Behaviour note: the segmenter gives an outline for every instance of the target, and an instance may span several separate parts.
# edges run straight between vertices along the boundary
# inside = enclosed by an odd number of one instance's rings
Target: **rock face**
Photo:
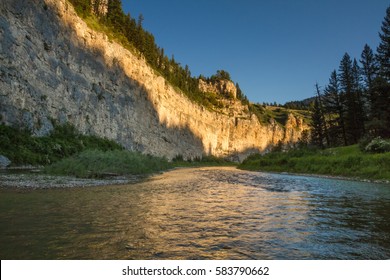
[[[45,135],[53,129],[53,119],[60,123],[70,122],[80,131],[86,134],[92,134],[112,139],[129,149],[160,156],[164,156],[170,159],[178,155],[188,158],[200,157],[205,154],[220,156],[228,156],[240,160],[253,151],[264,151],[279,141],[286,143],[294,143],[306,127],[302,121],[291,115],[284,129],[275,123],[261,124],[255,116],[249,114],[245,107],[233,100],[226,113],[212,112],[201,106],[193,103],[185,96],[172,87],[148,65],[143,57],[132,53],[111,40],[104,34],[91,30],[76,14],[72,6],[65,0],[2,0],[0,7],[0,122],[13,126],[29,128],[36,135]]]
[[[236,98],[237,98],[237,89],[233,82],[226,80],[217,80],[213,82],[208,82],[202,79],[199,79],[199,88],[201,92],[207,93],[209,92],[229,97]]]

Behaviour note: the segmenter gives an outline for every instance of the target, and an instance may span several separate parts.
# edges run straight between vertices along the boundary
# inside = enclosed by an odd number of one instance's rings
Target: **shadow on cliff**
[[[202,140],[192,132],[188,126],[181,127],[168,125],[162,121],[155,105],[150,98],[151,93],[139,82],[127,76],[118,62],[106,62],[103,49],[90,49],[76,33],[72,26],[62,21],[56,7],[34,0],[26,4],[25,0],[5,1],[5,9],[21,22],[26,30],[25,35],[12,35],[10,24],[1,25],[3,34],[9,34],[9,40],[2,41],[2,46],[8,49],[9,60],[19,59],[18,63],[12,62],[1,67],[1,75],[10,79],[0,81],[10,85],[17,80],[20,90],[19,94],[33,103],[30,109],[6,97],[15,93],[10,91],[3,99],[5,107],[12,108],[8,111],[0,112],[6,123],[16,126],[23,126],[38,132],[45,124],[50,130],[52,119],[61,123],[70,122],[83,133],[93,134],[115,140],[127,148],[148,154],[164,156],[170,159],[178,155],[188,158],[200,157],[206,152]],[[30,46],[30,53],[21,52],[20,48]],[[25,55],[24,59],[14,56],[15,51]],[[40,61],[44,60],[44,67]]]

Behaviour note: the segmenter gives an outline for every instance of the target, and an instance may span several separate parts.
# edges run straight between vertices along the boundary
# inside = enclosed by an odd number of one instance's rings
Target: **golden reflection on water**
[[[5,259],[13,258],[64,259],[311,259],[356,258],[390,258],[390,228],[382,224],[390,224],[390,217],[386,214],[390,208],[390,189],[383,186],[373,189],[371,185],[295,176],[245,172],[233,168],[217,168],[178,169],[154,177],[144,182],[132,185],[54,190],[39,190],[22,193],[6,190],[0,191],[0,231],[0,258]]]

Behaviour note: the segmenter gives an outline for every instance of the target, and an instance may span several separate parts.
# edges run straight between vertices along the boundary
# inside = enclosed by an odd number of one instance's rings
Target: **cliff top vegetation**
[[[202,78],[211,81],[222,79],[232,81],[230,74],[224,70],[218,70],[216,74],[208,78],[192,76],[190,69],[188,65],[182,66],[181,63],[175,60],[174,55],[170,58],[165,54],[164,48],[158,46],[155,41],[154,35],[144,29],[143,25],[144,17],[141,15],[136,19],[129,14],[125,14],[122,8],[122,4],[120,0],[111,0],[107,1],[99,0],[68,0],[74,7],[79,16],[83,18],[90,27],[98,31],[106,33],[110,39],[114,39],[126,48],[134,53],[144,56],[149,65],[169,82],[173,86],[181,91],[193,101],[199,103],[207,108],[218,107],[219,103],[213,97],[207,96],[199,90],[199,79]],[[237,98],[245,104],[249,103],[246,97],[240,89]],[[101,7],[106,4],[106,8]]]
[[[219,110],[223,108],[224,104],[223,99],[231,99],[231,96],[221,95],[209,92],[202,92],[199,87],[199,79],[215,84],[218,80],[225,80],[233,82],[232,78],[229,72],[225,70],[218,70],[215,74],[208,77],[201,75],[197,77],[193,76],[188,65],[182,66],[181,63],[175,60],[174,55],[170,58],[165,54],[164,48],[158,46],[153,35],[143,28],[143,24],[144,18],[141,13],[136,20],[130,13],[126,14],[123,10],[121,0],[68,0],[75,8],[78,14],[91,28],[100,32],[104,32],[109,38],[116,41],[135,54],[144,56],[149,65],[158,73],[166,79],[173,87],[182,92],[191,100],[201,105],[210,110]],[[255,114],[261,123],[269,123],[272,117],[276,117],[275,120],[283,126],[284,124],[283,120],[287,119],[288,113],[296,113],[293,111],[289,111],[282,109],[276,114],[265,106],[261,110],[259,105],[250,103],[247,97],[241,89],[238,83],[234,84],[237,89],[236,99],[241,102],[244,106],[248,106],[247,111],[251,114]]]

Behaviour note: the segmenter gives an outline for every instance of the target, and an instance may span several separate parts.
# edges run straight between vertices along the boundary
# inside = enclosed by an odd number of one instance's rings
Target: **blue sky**
[[[338,68],[341,59],[345,52],[359,59],[364,46],[367,42],[374,51],[379,43],[378,34],[387,8],[390,4],[389,0],[236,0],[123,0],[123,9],[137,19],[141,12],[144,17],[144,28],[154,34],[157,44],[164,48],[166,55],[174,54],[175,60],[184,65],[189,65],[192,74],[210,76],[220,69],[227,70],[252,102],[274,102],[283,103],[294,100],[300,100],[313,96],[315,92],[315,83],[325,86],[328,81],[331,71]]]

